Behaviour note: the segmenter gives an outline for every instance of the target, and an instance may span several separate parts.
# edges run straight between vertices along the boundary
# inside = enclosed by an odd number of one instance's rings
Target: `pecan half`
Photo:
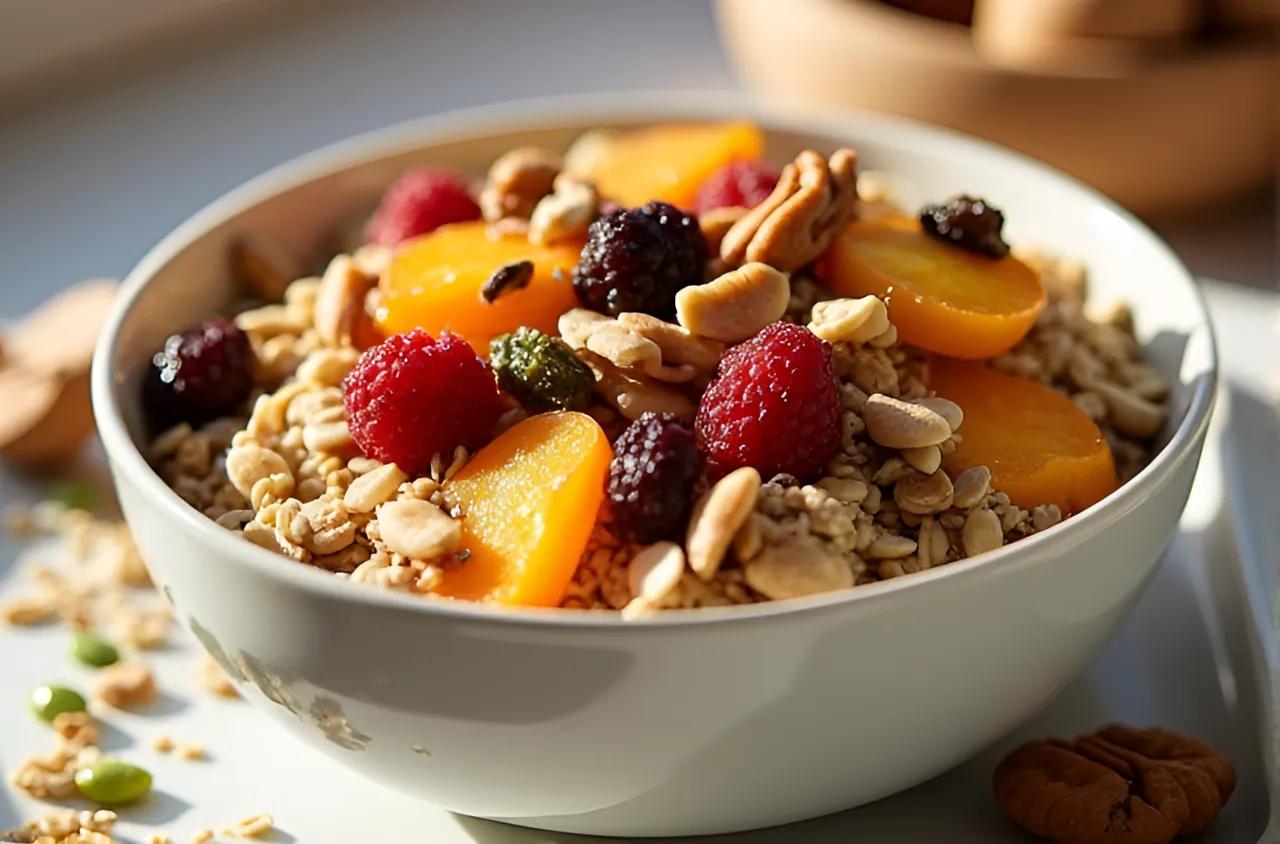
[[[805,150],[783,169],[778,185],[766,200],[745,214],[724,236],[720,246],[720,259],[734,266],[751,261],[764,263],[783,271],[792,271],[812,262],[824,252],[838,232],[856,217],[858,207],[856,154],[851,149],[841,148],[828,160],[812,150]]]
[[[1121,725],[1112,725],[1070,742],[1053,738],[1022,745],[1003,760],[994,773],[993,784],[997,803],[1012,821],[1029,832],[1061,844],[1164,844],[1179,835],[1191,835],[1207,827],[1231,795],[1237,781],[1233,765],[1222,753],[1199,740],[1160,728],[1139,729]]]

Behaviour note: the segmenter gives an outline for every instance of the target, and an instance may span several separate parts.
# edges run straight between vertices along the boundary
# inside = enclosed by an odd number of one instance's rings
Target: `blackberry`
[[[182,421],[196,425],[237,411],[248,397],[253,387],[254,355],[247,337],[230,319],[217,317],[198,324],[168,338],[161,351],[154,356],[144,387],[144,401],[150,422],[157,428],[167,427]]]
[[[1010,250],[1009,245],[1003,240],[1001,232],[1004,221],[1003,213],[982,199],[964,195],[953,198],[945,203],[926,205],[922,210],[919,217],[925,232],[952,245],[988,257],[997,259],[1007,256]]]
[[[699,282],[709,252],[696,218],[666,203],[654,201],[636,210],[620,209],[599,218],[591,224],[573,278],[574,290],[586,307],[614,316],[624,312],[643,312],[667,319],[674,315],[674,294],[684,286]]]
[[[694,484],[701,471],[701,461],[691,426],[674,414],[646,412],[630,424],[615,443],[606,490],[612,509],[616,533],[624,540],[647,543],[676,536],[684,527],[691,509]]]
[[[582,410],[588,405],[594,384],[594,377],[589,367],[578,358],[564,341],[530,327],[520,327],[517,331],[492,339],[490,346],[490,362],[500,387],[530,409],[539,410],[565,409]]]

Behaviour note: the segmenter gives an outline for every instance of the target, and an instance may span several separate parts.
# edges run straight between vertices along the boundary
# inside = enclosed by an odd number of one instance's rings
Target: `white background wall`
[[[736,83],[721,50],[707,0],[295,0],[248,4],[223,0],[231,26],[182,29],[150,43],[25,78],[21,88],[0,89],[0,317],[15,317],[57,289],[89,275],[121,275],[160,237],[209,200],[271,165],[326,143],[394,121],[473,104],[554,93],[652,88],[736,88]],[[1274,222],[1264,200],[1161,227],[1198,271],[1255,284],[1273,280]],[[0,6],[0,15],[36,9],[65,19],[67,7],[153,4],[156,0],[30,0]],[[46,23],[24,30],[36,39],[64,30]]]

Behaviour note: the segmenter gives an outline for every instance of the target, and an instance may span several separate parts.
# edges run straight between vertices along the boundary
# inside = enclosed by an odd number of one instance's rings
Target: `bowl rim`
[[[959,577],[1052,561],[1056,556],[1032,553],[1046,543],[1061,543],[1117,523],[1171,478],[1174,468],[1194,453],[1205,436],[1216,393],[1218,366],[1215,336],[1203,295],[1177,255],[1140,220],[1092,188],[1036,159],[966,134],[908,119],[869,111],[825,112],[766,103],[724,91],[656,91],[567,95],[526,99],[460,109],[375,129],[295,157],[241,184],[200,209],[151,248],[125,277],[96,344],[91,375],[92,402],[100,437],[118,482],[125,477],[149,503],[219,554],[286,585],[323,597],[468,622],[526,626],[539,629],[649,630],[778,620],[900,598],[903,591],[924,593]],[[505,132],[595,124],[750,119],[768,129],[807,134],[885,133],[907,141],[918,150],[943,149],[950,155],[997,157],[1001,165],[1023,168],[1084,196],[1165,257],[1193,297],[1199,321],[1192,332],[1205,331],[1206,377],[1199,378],[1182,419],[1166,444],[1138,474],[1096,504],[1050,528],[996,550],[905,577],[810,596],[745,605],[668,610],[645,619],[624,620],[614,611],[563,611],[558,608],[510,607],[431,599],[386,589],[360,588],[313,567],[297,565],[222,528],[182,500],[153,469],[128,434],[112,368],[122,328],[148,283],[183,249],[242,212],[285,191],[373,160],[431,145]]]

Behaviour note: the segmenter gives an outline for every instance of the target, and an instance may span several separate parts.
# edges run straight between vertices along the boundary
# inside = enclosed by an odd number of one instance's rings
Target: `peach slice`
[[[733,160],[760,158],[764,151],[764,136],[758,127],[748,123],[725,123],[721,124],[671,124],[627,131],[602,137],[578,174],[595,182],[601,195],[629,207],[638,206],[652,200],[662,200],[682,208],[691,208],[697,191],[704,181],[723,165]]]
[[[958,433],[962,439],[953,453],[944,457],[943,466],[952,476],[975,465],[985,465],[991,470],[993,487],[1006,492],[1014,503],[1026,510],[1041,504],[1057,504],[1065,515],[1078,512],[1102,499],[1119,486],[1112,454],[1095,423],[1066,396],[1034,380],[1002,374],[982,363],[934,357],[928,369],[929,386],[961,407],[965,415]]]
[[[843,231],[817,265],[817,274],[829,288],[846,297],[876,295],[884,298],[901,340],[939,354],[968,359],[992,358],[1008,350],[1027,334],[1046,302],[1046,291],[1037,272],[1015,257],[990,259],[942,242],[924,233],[918,221],[898,214],[853,222]]]
[[[561,601],[591,533],[604,495],[604,482],[613,453],[605,433],[591,417],[578,412],[554,412],[534,416],[519,423],[478,452],[464,468],[445,484],[445,499],[463,513],[463,546],[471,553],[466,562],[445,571],[440,594],[456,598],[512,605],[555,606]]]
[[[513,234],[491,236],[481,221],[449,225],[401,245],[380,281],[374,317],[381,332],[390,335],[420,327],[435,337],[447,329],[465,338],[479,355],[487,356],[490,339],[524,325],[555,334],[559,315],[578,304],[570,279],[581,249],[580,242],[535,247],[523,236]],[[505,292],[490,303],[481,298],[481,288],[495,271],[507,264],[531,260],[535,270],[527,286]]]

